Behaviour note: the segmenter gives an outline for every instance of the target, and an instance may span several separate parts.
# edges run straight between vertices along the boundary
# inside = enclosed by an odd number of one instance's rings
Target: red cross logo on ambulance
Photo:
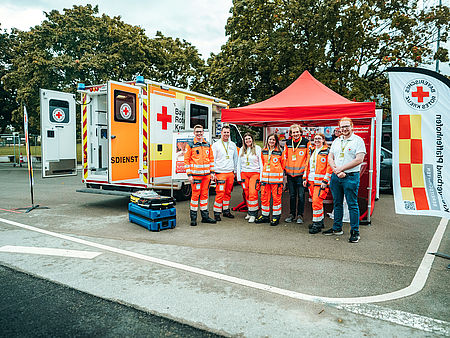
[[[424,111],[429,109],[436,104],[438,98],[438,94],[436,88],[433,83],[428,80],[421,78],[423,79],[415,79],[408,82],[404,88],[403,92],[403,96],[405,101],[411,108]]]
[[[122,103],[122,105],[120,107],[120,115],[121,115],[123,119],[128,120],[132,115],[132,111],[131,106],[127,103]]]
[[[57,122],[63,122],[65,118],[65,113],[62,109],[58,108],[55,108],[52,113],[52,115],[53,119]]]

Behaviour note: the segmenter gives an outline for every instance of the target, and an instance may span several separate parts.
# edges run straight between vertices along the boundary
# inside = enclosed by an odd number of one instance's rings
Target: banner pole
[[[26,210],[25,212],[27,213],[33,210],[38,208],[43,209],[49,209],[46,207],[41,207],[38,205],[34,206],[34,193],[33,189],[34,183],[31,154],[29,138],[28,123],[28,116],[27,111],[25,105],[24,108],[24,127],[25,141],[25,145],[27,157],[27,161],[29,177],[30,187],[31,203],[32,203],[31,207],[27,208],[17,208],[13,210]],[[19,144],[20,146],[20,141]]]

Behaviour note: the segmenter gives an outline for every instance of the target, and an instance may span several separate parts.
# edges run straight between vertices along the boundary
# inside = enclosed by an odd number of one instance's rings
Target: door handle
[[[111,139],[115,139],[117,137],[115,135],[111,135]]]

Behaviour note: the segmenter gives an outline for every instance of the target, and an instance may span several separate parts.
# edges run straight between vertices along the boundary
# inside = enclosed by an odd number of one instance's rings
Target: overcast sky
[[[14,27],[27,31],[32,26],[39,25],[45,18],[44,13],[55,9],[61,12],[65,8],[71,8],[74,4],[81,5],[92,4],[93,6],[98,5],[100,14],[104,13],[112,17],[120,15],[123,21],[129,24],[140,26],[145,29],[147,36],[152,38],[158,30],[169,37],[184,39],[196,47],[204,59],[208,58],[211,52],[217,54],[226,40],[224,28],[232,5],[232,0],[123,0],[94,0],[88,1],[46,0],[0,0],[0,21],[2,29]]]
[[[129,24],[138,25],[145,29],[146,33],[150,38],[154,37],[157,30],[170,37],[184,39],[196,47],[204,59],[208,58],[211,52],[217,54],[226,40],[224,29],[233,0],[105,0],[75,1],[61,0],[0,0],[0,17],[1,29],[15,27],[26,31],[31,27],[40,24],[45,18],[43,11],[48,12],[54,9],[61,11],[65,8],[71,8],[73,4],[84,5],[88,3],[99,6],[99,12],[112,16],[121,16],[123,21]],[[450,75],[449,62],[441,64],[440,70],[443,74]],[[435,65],[422,65],[422,67],[435,70]],[[431,5],[438,0],[425,0],[426,5]],[[449,6],[450,0],[442,0],[443,4]],[[449,44],[445,44],[448,49]]]

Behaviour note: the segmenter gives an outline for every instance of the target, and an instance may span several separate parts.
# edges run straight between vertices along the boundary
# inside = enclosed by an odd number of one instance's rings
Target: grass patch
[[[19,156],[21,152],[23,154],[22,155],[26,156],[26,148],[23,144],[22,146],[16,146],[15,148],[12,146],[6,146],[0,147],[0,156],[13,156],[15,151],[17,161],[18,163]],[[34,156],[41,156],[41,146],[32,146],[30,147],[31,155]],[[82,145],[78,143],[76,148],[77,156],[77,162],[81,164],[82,156]]]

